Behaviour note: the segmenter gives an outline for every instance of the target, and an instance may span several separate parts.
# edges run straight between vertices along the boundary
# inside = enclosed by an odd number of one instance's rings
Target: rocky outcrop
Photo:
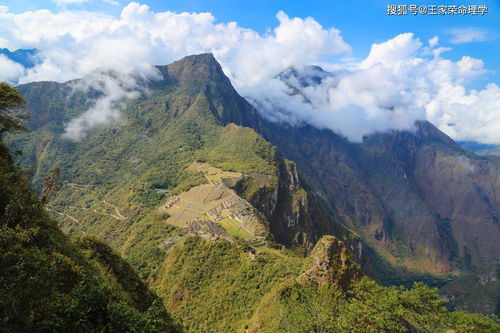
[[[304,247],[306,251],[310,250],[321,235],[328,234],[334,234],[340,237],[346,236],[349,232],[344,228],[328,217],[324,210],[321,208],[315,198],[310,195],[304,188],[301,183],[296,165],[292,162],[287,160],[281,160],[278,164],[278,180],[276,184],[261,187],[255,191],[249,201],[266,217],[270,224],[270,229],[276,241],[289,246],[300,246]],[[234,187],[237,192],[241,182],[248,181],[244,176],[238,185]]]
[[[364,255],[363,246],[360,238],[351,231],[328,216],[326,212],[312,195],[302,186],[296,164],[285,159],[278,161],[278,182],[262,181],[263,175],[253,174],[244,174],[231,186],[240,196],[250,184],[254,185],[257,183],[261,185],[248,199],[255,208],[261,213],[268,222],[270,231],[276,241],[287,246],[303,249],[304,256],[309,253],[322,235],[329,234],[334,235],[343,241],[343,245],[358,265],[362,266],[367,259]],[[255,177],[261,177],[260,181],[256,181]]]
[[[344,244],[344,243],[333,236],[323,236],[317,243],[308,258],[309,262],[306,269],[297,279],[298,282],[304,284],[313,284],[320,285],[331,284],[336,286],[345,290],[354,282],[361,278],[362,275],[359,267],[350,257],[348,248]]]

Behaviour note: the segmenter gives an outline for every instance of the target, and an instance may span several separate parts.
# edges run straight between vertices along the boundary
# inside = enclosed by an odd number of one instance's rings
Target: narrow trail
[[[118,220],[124,220],[125,218],[120,217],[113,214],[111,214],[104,212],[98,211],[97,209],[93,209],[89,208],[72,206],[68,206],[68,208],[75,209],[85,210],[93,212],[99,215],[109,216],[114,218]]]
[[[65,184],[73,188],[82,189],[87,189],[91,187],[91,185],[87,184],[81,184],[71,183],[67,183]]]
[[[108,202],[104,200],[102,200],[103,203],[113,208],[116,214],[112,214],[104,212],[98,211],[97,209],[93,209],[81,207],[70,206],[69,208],[86,210],[90,210],[100,215],[103,215],[112,217],[118,220],[123,220],[127,219],[127,217],[121,214],[117,206],[113,205]],[[93,185],[88,184],[66,183],[69,187],[76,189],[88,189],[92,187]]]
[[[110,215],[121,220],[125,220],[126,218],[126,217],[122,215],[119,211],[117,206],[111,204],[104,200],[102,200],[102,202],[111,207],[114,208],[115,212],[116,212],[116,216],[112,214],[108,214]]]
[[[81,224],[81,221],[74,217],[66,213],[59,212],[55,210],[50,207],[47,207],[47,210],[55,213],[59,215],[70,219],[78,224]]]

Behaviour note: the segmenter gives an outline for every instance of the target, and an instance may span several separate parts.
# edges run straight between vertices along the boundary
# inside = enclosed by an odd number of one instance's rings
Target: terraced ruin
[[[206,238],[213,238],[212,234],[206,235],[205,228],[201,228],[199,224],[206,225],[208,221],[221,226],[227,233],[220,233],[220,237],[226,238],[228,234],[234,238],[243,239],[255,246],[265,246],[265,240],[269,232],[267,219],[260,213],[247,201],[239,196],[233,189],[229,188],[226,184],[235,182],[244,175],[240,173],[226,171],[213,167],[206,163],[200,163],[195,161],[185,170],[194,171],[202,171],[206,178],[207,183],[194,187],[187,191],[168,199],[166,203],[159,208],[160,212],[167,216],[167,223],[191,232],[197,234],[205,235]]]

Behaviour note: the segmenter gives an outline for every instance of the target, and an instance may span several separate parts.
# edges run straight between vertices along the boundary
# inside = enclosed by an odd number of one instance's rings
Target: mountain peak
[[[175,62],[190,62],[188,61],[195,62],[209,62],[218,63],[212,53],[208,52],[207,53],[203,53],[186,56],[183,58]]]
[[[239,95],[233,87],[230,80],[224,73],[221,66],[211,53],[204,53],[202,54],[187,56],[166,66],[158,66],[159,71],[163,73],[165,81],[169,84],[172,83],[187,87],[190,92],[195,95],[200,94],[204,95],[209,106],[208,110],[214,114],[218,120],[225,124],[232,123],[241,124],[257,124],[257,111],[243,98]]]
[[[202,54],[187,56],[167,66],[163,67],[167,69],[168,76],[176,80],[181,84],[186,84],[197,81],[206,80],[213,81],[228,80],[223,71],[220,65],[211,53],[204,53]]]
[[[177,65],[179,66],[196,67],[194,66],[204,65],[215,69],[220,66],[215,58],[212,53],[200,53],[202,54],[190,55],[176,61],[169,65],[168,67]]]
[[[303,88],[311,86],[316,86],[321,84],[323,80],[329,77],[333,77],[333,74],[322,69],[320,66],[313,65],[311,66],[306,66],[300,69],[293,67],[294,66],[289,67],[279,74],[277,77],[288,85],[292,87],[299,88]]]

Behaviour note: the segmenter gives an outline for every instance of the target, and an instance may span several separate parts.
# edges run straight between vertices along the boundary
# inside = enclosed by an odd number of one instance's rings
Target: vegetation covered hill
[[[465,312],[449,312],[443,305],[444,301],[439,298],[437,289],[430,289],[422,283],[416,283],[412,289],[393,287],[382,287],[366,277],[362,277],[358,267],[349,257],[344,244],[331,236],[324,236],[318,243],[309,257],[304,258],[288,253],[263,251],[254,253],[247,248],[222,240],[212,242],[196,237],[189,237],[175,246],[169,254],[151,283],[163,298],[172,316],[182,325],[186,332],[364,332],[496,332],[500,327],[498,319]]]
[[[2,332],[164,332],[175,331],[161,302],[138,277],[129,265],[106,245],[91,237],[81,237],[72,241],[63,234],[45,210],[44,200],[37,197],[23,172],[14,163],[5,144],[0,139],[0,327]],[[14,104],[5,106],[5,101],[18,92],[1,82],[0,99],[0,115],[2,130],[10,131],[21,126],[8,126],[17,120],[9,114]]]

